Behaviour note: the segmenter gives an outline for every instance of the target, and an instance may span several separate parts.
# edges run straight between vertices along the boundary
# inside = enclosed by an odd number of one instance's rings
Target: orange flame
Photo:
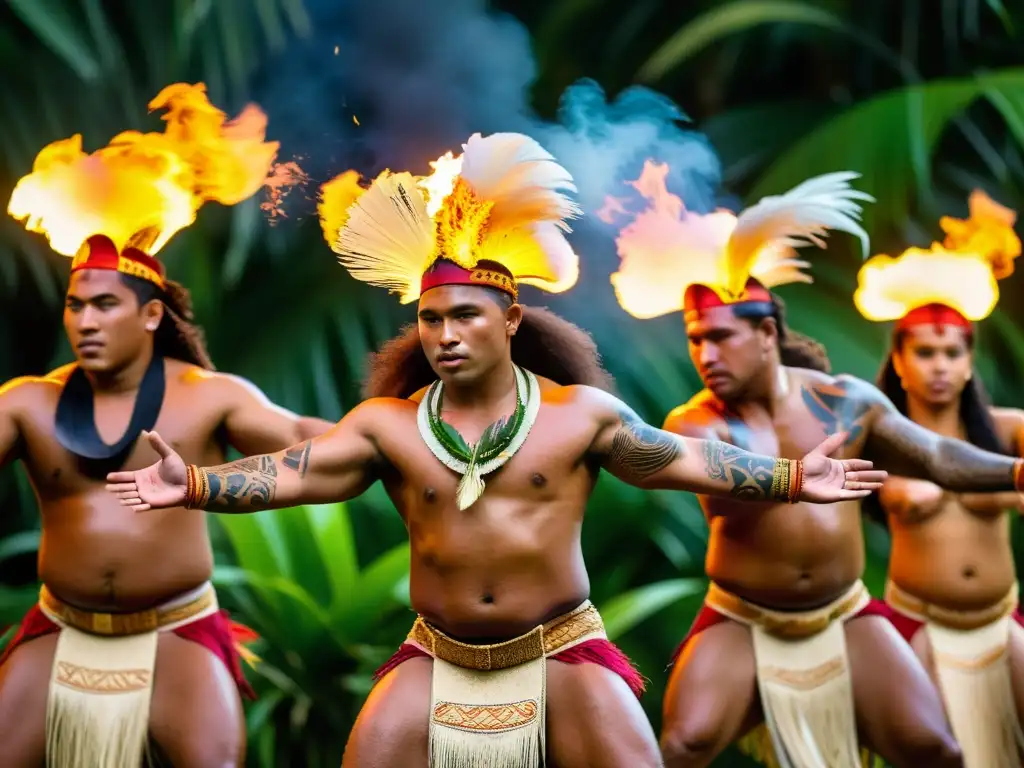
[[[417,185],[424,193],[426,198],[428,215],[434,217],[440,209],[445,198],[454,190],[456,177],[461,173],[462,156],[456,157],[449,151],[435,161],[431,161],[429,165],[433,169],[432,173],[420,180]]]
[[[1021,253],[1021,242],[1012,228],[1017,216],[1013,211],[994,202],[983,192],[976,190],[969,197],[969,217],[965,220],[945,216],[940,219],[940,226],[947,235],[943,244],[934,243],[927,249],[911,247],[895,258],[882,254],[875,255],[864,264],[858,275],[858,287],[854,295],[855,305],[865,318],[875,321],[896,320],[917,307],[937,303],[951,307],[970,321],[981,321],[993,311],[999,299],[998,281],[1013,273],[1015,260]]]
[[[208,101],[204,84],[177,83],[164,88],[149,104],[149,110],[166,109],[164,133],[121,132],[108,145],[90,154],[83,153],[81,134],[53,142],[40,151],[29,174],[17,181],[7,211],[15,220],[24,220],[27,230],[44,234],[55,252],[72,257],[92,234],[107,234],[119,249],[131,244],[152,255],[159,251],[177,232],[193,223],[199,208],[209,200],[232,206],[252,196],[263,186],[278,151],[278,142],[264,142],[267,117],[256,105],[248,105],[233,121]]]
[[[332,248],[336,244],[341,230],[347,221],[349,208],[365,190],[359,183],[362,177],[359,173],[353,170],[348,170],[321,186],[321,199],[317,207],[319,219],[324,237]]]
[[[640,177],[630,183],[647,202],[646,209],[635,215],[632,221],[621,229],[616,239],[617,249],[621,260],[620,267],[610,278],[620,305],[629,314],[639,319],[649,319],[682,310],[685,290],[689,284],[699,283],[715,288],[727,284],[726,247],[738,221],[737,216],[724,208],[705,214],[687,211],[681,198],[667,190],[668,165],[646,160]],[[763,273],[780,257],[779,248],[765,247],[759,254],[752,273]],[[620,200],[608,196],[601,211],[609,224],[615,213],[627,213]]]

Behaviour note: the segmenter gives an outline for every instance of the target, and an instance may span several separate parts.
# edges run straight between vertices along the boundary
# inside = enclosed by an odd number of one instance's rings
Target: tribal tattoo
[[[607,465],[614,470],[626,482],[639,482],[663,469],[683,455],[684,449],[681,441],[672,435],[649,425],[631,411],[623,409],[619,411],[621,424],[614,435]]]
[[[305,443],[286,450],[283,462],[287,467],[297,472],[300,477],[304,477],[308,466],[308,462],[311,449],[311,441],[307,440]]]
[[[278,480],[278,461],[271,455],[261,455],[202,470],[205,474],[209,485],[209,498],[203,508],[215,511],[242,511],[246,509],[261,509],[271,505],[275,497]],[[311,440],[287,450],[279,463],[303,477],[307,471],[311,449]]]
[[[773,475],[776,463],[774,459],[754,454],[723,442],[713,441],[704,441],[704,454],[707,476],[711,479],[731,483],[732,487],[731,495],[745,501],[762,501],[772,498]]]
[[[809,412],[822,426],[825,432],[830,435],[839,432],[847,432],[846,446],[855,443],[863,433],[868,419],[872,412],[872,404],[859,396],[849,382],[838,380],[832,383],[805,383],[801,388],[801,397]]]

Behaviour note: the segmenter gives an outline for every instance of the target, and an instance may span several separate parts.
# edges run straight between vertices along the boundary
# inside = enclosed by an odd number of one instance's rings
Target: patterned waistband
[[[482,645],[469,644],[455,640],[429,624],[421,617],[417,617],[407,638],[435,657],[451,664],[467,669],[486,671],[505,669],[552,655],[577,642],[595,637],[604,637],[604,625],[598,610],[587,600],[574,610],[537,627],[529,632],[516,638],[496,644]]]
[[[131,613],[108,613],[87,611],[67,604],[56,597],[43,585],[40,590],[39,606],[51,619],[87,633],[112,637],[129,636],[158,630],[196,618],[201,614],[217,609],[216,593],[211,583],[207,582],[200,587],[159,607]]]
[[[885,585],[885,599],[890,607],[907,617],[923,623],[931,622],[950,629],[965,630],[979,629],[1013,613],[1019,603],[1019,588],[1016,581],[1005,596],[992,605],[981,609],[966,611],[945,608],[922,600],[903,590],[890,580]]]
[[[744,624],[758,626],[770,635],[787,639],[800,639],[810,637],[823,631],[835,621],[850,617],[865,607],[870,601],[870,594],[862,581],[858,580],[841,596],[827,605],[807,611],[779,611],[756,605],[723,589],[712,581],[704,602],[714,610]]]

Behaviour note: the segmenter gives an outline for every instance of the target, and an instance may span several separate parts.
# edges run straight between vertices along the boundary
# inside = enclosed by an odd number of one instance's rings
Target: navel
[[[494,604],[494,596],[486,592],[481,598],[481,602],[485,604]]]
[[[534,473],[532,476],[531,481],[534,486],[539,488],[543,487],[547,484],[547,480],[545,476],[539,473]]]
[[[58,467],[53,471],[52,476],[52,480],[56,481],[60,478],[62,473],[62,469]]]
[[[423,497],[426,502],[431,503],[435,502],[436,498],[436,492],[434,488],[426,487],[423,492]]]
[[[977,575],[976,570],[974,566],[965,566],[962,571],[962,574],[965,579],[969,579],[973,578]]]

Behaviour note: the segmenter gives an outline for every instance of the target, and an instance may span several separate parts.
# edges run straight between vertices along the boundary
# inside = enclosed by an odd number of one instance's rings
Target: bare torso
[[[380,451],[392,465],[381,473],[386,489],[409,530],[411,549],[411,598],[414,609],[452,637],[479,642],[507,639],[521,634],[577,606],[589,596],[589,582],[582,556],[580,533],[586,504],[599,471],[587,454],[597,432],[593,419],[552,383],[541,379],[543,401],[528,440],[503,467],[485,477],[486,491],[467,510],[459,510],[455,502],[458,476],[439,462],[420,437],[416,421],[417,402],[393,400],[385,415],[389,423],[380,425]],[[469,441],[475,441],[487,424],[456,422],[452,423]]]
[[[856,501],[834,504],[799,504],[753,503],[701,496],[701,502],[711,530],[705,568],[709,578],[727,590],[757,604],[780,609],[804,609],[823,605],[843,593],[861,576],[864,566],[864,549],[859,505]],[[706,392],[671,414],[665,429],[695,436],[716,438],[755,452],[797,459],[814,449],[825,437],[838,431],[850,430],[850,437],[837,458],[860,457],[864,441],[859,429],[850,429],[865,416],[845,395],[841,380],[802,369],[785,369],[789,383],[788,391],[770,416],[763,407],[753,406],[729,412]]]
[[[896,585],[922,600],[954,610],[974,610],[991,606],[1006,595],[1017,579],[1010,541],[1010,523],[1007,510],[1020,507],[1017,493],[967,494],[951,493],[927,481],[892,476],[878,496],[887,514],[892,540],[888,575]],[[1014,445],[1015,420],[1001,419],[996,415],[996,426],[1005,445]]]
[[[36,493],[42,516],[42,539],[39,557],[39,577],[56,596],[78,607],[95,610],[130,611],[150,607],[197,586],[210,577],[213,563],[205,512],[172,508],[141,515],[124,508],[105,489],[105,477],[88,477],[79,467],[78,460],[59,443],[54,434],[55,414],[63,377],[69,370],[45,378],[22,382],[17,417],[21,438],[19,453]],[[165,402],[154,428],[190,462],[222,462],[225,453],[216,434],[224,419],[224,405],[207,384],[211,374],[177,361],[167,360]],[[95,414],[98,434],[108,443],[117,442],[128,425],[135,400],[135,393],[95,396]],[[149,445],[140,440],[123,468],[142,468],[159,458]]]

